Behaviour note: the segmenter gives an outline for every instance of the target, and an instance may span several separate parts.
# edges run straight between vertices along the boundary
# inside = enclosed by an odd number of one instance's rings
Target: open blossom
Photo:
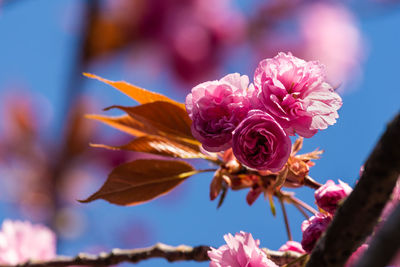
[[[289,240],[283,245],[279,248],[279,251],[290,251],[297,252],[303,254],[305,254],[306,253],[302,246],[299,242]]]
[[[191,127],[193,136],[200,141],[205,149],[211,152],[218,152],[230,148],[232,141],[232,132],[236,127],[245,117],[249,109],[249,102],[246,96],[249,80],[247,76],[235,73],[227,75],[218,81],[213,81],[205,82],[194,87],[186,99],[186,108],[189,115],[193,122]]]
[[[291,141],[283,129],[275,119],[266,112],[259,110],[251,110],[243,121],[236,128],[233,135],[233,152],[237,159],[244,165],[250,168],[258,170],[268,170],[274,172],[279,171],[286,163],[289,157],[291,150]]]
[[[2,225],[2,228],[0,232],[0,264],[11,264],[13,265],[25,262],[30,259],[39,260],[48,260],[54,258],[56,255],[56,238],[54,233],[46,227],[41,225],[33,225],[28,222],[15,221],[5,220]]]
[[[339,201],[340,201],[346,197],[352,192],[352,188],[348,184],[343,182],[340,179],[338,185],[334,183],[335,182],[331,180],[329,180],[317,190],[315,192],[315,197],[317,205],[321,208],[328,212],[334,214],[338,206]]]
[[[255,105],[271,114],[281,125],[289,135],[299,134],[299,135],[307,138],[311,137],[319,130],[326,129],[329,125],[333,125],[338,117],[337,110],[342,106],[342,101],[340,97],[329,84],[325,82],[325,67],[321,64],[315,61],[307,62],[294,56],[291,54],[279,53],[275,58],[262,60],[254,73],[254,84],[255,88],[252,92],[252,104]]]
[[[225,235],[224,238],[227,244],[222,246],[217,249],[213,248],[207,253],[211,260],[210,267],[278,267],[275,263],[268,259],[267,255],[259,248],[259,240],[254,240],[251,234],[247,233],[241,231],[233,236],[230,234]]]
[[[315,245],[318,240],[322,234],[327,228],[332,219],[331,217],[321,213],[319,213],[308,220],[304,221],[301,226],[303,233],[301,244],[303,248],[306,252],[311,252]]]

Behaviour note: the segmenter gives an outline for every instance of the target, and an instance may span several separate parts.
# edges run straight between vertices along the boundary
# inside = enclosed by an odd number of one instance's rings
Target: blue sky
[[[222,235],[243,230],[252,233],[254,237],[260,238],[262,246],[276,249],[286,241],[286,235],[282,218],[279,210],[276,219],[272,216],[267,203],[260,198],[251,208],[245,202],[246,191],[230,192],[223,206],[217,210],[215,202],[210,202],[208,196],[209,184],[211,180],[211,174],[203,174],[193,177],[184,183],[179,191],[177,199],[168,201],[161,199],[136,207],[118,207],[102,201],[85,204],[73,204],[88,220],[82,237],[75,240],[66,240],[58,252],[71,255],[97,244],[106,247],[122,247],[127,244],[120,242],[121,228],[140,227],[144,225],[152,230],[150,236],[136,243],[142,245],[150,245],[158,241],[172,245],[185,244],[192,245],[205,244],[218,246],[223,243]],[[353,185],[358,177],[359,169],[372,149],[387,123],[400,109],[400,84],[398,80],[400,73],[399,63],[400,59],[400,7],[371,14],[362,13],[358,8],[354,11],[359,14],[360,26],[366,41],[368,56],[363,67],[363,77],[357,86],[343,96],[343,105],[338,123],[305,142],[302,152],[308,152],[318,147],[326,151],[323,156],[312,169],[310,175],[320,182],[340,179]],[[0,11],[0,98],[12,85],[24,85],[33,92],[47,98],[54,108],[54,118],[61,117],[60,103],[65,95],[63,90],[66,82],[69,78],[70,65],[73,61],[77,40],[70,27],[66,29],[66,21],[79,20],[79,1],[19,0],[13,0],[21,3],[15,3]],[[92,72],[113,80],[122,79],[149,89],[160,91],[180,101],[184,100],[184,93],[174,90],[167,73],[154,80],[140,69],[133,68],[128,72],[122,70],[121,58],[117,58],[105,66],[97,65],[92,67]],[[95,96],[101,107],[117,104],[130,104],[126,97],[110,88],[95,81],[87,81],[85,85],[87,94]],[[289,207],[292,228],[295,240],[301,241],[300,223],[303,219],[297,211]],[[22,218],[3,202],[0,206],[0,218]],[[296,190],[300,197],[309,203],[313,203],[313,191],[309,189]],[[170,266],[163,260],[151,260],[138,266]],[[229,66],[229,71],[248,71],[247,75],[251,75],[250,71],[252,66],[245,67],[233,64]],[[207,263],[179,263],[175,266],[207,266]],[[103,177],[93,183],[93,190],[101,184]]]

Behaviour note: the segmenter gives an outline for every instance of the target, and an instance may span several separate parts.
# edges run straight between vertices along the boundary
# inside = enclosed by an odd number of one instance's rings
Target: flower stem
[[[288,237],[288,240],[293,240],[292,237],[292,236],[291,232],[288,218],[287,213],[286,211],[284,202],[281,197],[279,197],[279,201],[281,205],[281,208],[283,213],[285,225]]]

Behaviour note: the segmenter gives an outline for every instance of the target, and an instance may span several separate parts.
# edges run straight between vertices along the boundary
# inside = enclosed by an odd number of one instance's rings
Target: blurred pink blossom
[[[317,190],[315,192],[315,196],[316,202],[319,207],[332,214],[334,214],[338,206],[339,201],[348,196],[352,192],[352,188],[348,184],[343,182],[340,179],[338,186],[333,180],[329,180]]]
[[[56,255],[56,238],[54,233],[46,227],[42,225],[33,225],[29,222],[5,220],[2,225],[2,228],[0,232],[0,264],[11,264],[13,265],[25,262],[30,259],[39,260],[48,260],[54,258]]]
[[[366,250],[368,249],[368,245],[367,244],[363,244],[354,252],[353,253],[347,261],[345,267],[351,267],[355,266],[357,262],[361,257]]]
[[[327,73],[328,81],[336,87],[360,75],[361,69],[361,65],[364,55],[364,50],[362,37],[354,16],[348,8],[339,4],[317,2],[305,7],[299,18],[300,35],[302,36],[303,56],[310,60],[318,60],[327,66]],[[338,90],[342,90],[341,86]]]
[[[302,247],[302,246],[299,242],[295,241],[288,240],[284,245],[282,245],[279,249],[279,251],[290,251],[297,252],[303,254],[307,253],[306,252]]]
[[[247,266],[256,267],[278,267],[275,263],[268,259],[267,255],[259,248],[259,240],[254,240],[251,234],[242,231],[234,236],[230,234],[225,235],[224,238],[227,244],[222,246],[217,249],[213,248],[207,253],[211,260],[210,267],[249,267]]]

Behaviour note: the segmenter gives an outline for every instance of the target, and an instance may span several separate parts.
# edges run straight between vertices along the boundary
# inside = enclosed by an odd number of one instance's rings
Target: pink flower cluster
[[[304,250],[308,252],[311,252],[319,238],[326,229],[331,221],[340,201],[347,197],[352,192],[352,188],[347,184],[339,180],[339,184],[335,184],[332,180],[329,180],[317,190],[315,192],[315,196],[316,202],[320,209],[326,211],[326,213],[319,213],[307,220],[303,222],[301,228],[303,232],[303,237],[301,243]]]
[[[254,84],[250,84],[247,76],[236,73],[227,75],[218,81],[211,81],[196,85],[186,99],[187,112],[192,120],[192,133],[203,145],[204,149],[213,152],[223,151],[231,147],[235,156],[244,165],[252,169],[260,170],[279,171],[285,164],[290,154],[291,144],[289,136],[297,134],[307,138],[311,137],[319,130],[326,129],[328,125],[333,125],[338,117],[337,111],[342,105],[341,98],[325,80],[325,67],[315,61],[308,62],[295,57],[291,54],[279,53],[275,58],[262,60],[254,73]]]
[[[222,246],[217,249],[213,248],[207,253],[210,258],[210,267],[277,267],[277,265],[267,257],[267,256],[259,247],[259,240],[254,240],[251,234],[247,233],[241,231],[233,236],[230,234],[225,235],[224,238],[227,244]]]
[[[56,255],[56,238],[54,233],[46,227],[41,225],[33,225],[28,222],[15,221],[5,220],[2,225],[2,228],[0,232],[0,264],[9,265],[21,264],[31,259],[38,260],[48,260],[54,258]]]

